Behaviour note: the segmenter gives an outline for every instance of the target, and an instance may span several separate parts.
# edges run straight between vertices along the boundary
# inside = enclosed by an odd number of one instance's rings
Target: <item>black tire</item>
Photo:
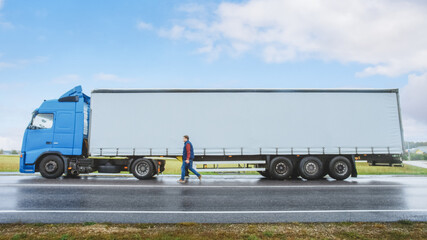
[[[64,163],[62,159],[58,156],[56,155],[49,155],[44,157],[41,161],[39,165],[39,170],[42,176],[49,179],[54,179],[60,177],[64,172]]]
[[[333,178],[337,180],[343,180],[347,178],[351,175],[352,171],[352,166],[350,160],[343,156],[336,156],[330,161],[329,166],[329,175]]]
[[[270,178],[270,175],[268,171],[258,171],[259,174],[267,178]]]
[[[148,179],[152,178],[155,172],[155,168],[154,165],[151,160],[146,159],[142,158],[143,159],[137,159],[132,165],[132,166],[131,170],[134,176],[135,177],[141,180]]]
[[[299,172],[301,176],[302,177],[308,180],[318,179],[321,178],[324,171],[323,169],[324,169],[322,161],[317,157],[312,156],[308,156],[303,158],[300,162],[299,167]]]
[[[292,175],[293,171],[293,164],[291,160],[285,157],[276,157],[271,161],[269,169],[269,173],[271,178],[281,180],[289,178]]]

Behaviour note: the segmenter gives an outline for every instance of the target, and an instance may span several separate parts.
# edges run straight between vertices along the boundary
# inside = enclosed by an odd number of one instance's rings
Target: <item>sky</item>
[[[334,0],[299,0],[193,1],[90,0],[40,0],[36,1],[16,0],[0,0],[0,149],[20,149],[24,131],[30,120],[32,111],[38,107],[44,99],[55,99],[75,86],[81,85],[86,94],[97,88],[399,88],[400,94],[405,141],[427,141],[427,1],[419,0]]]

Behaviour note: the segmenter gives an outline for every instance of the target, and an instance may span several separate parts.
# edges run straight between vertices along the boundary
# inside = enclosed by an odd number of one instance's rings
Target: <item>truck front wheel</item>
[[[151,160],[145,159],[142,158],[135,161],[132,165],[131,171],[135,177],[142,180],[151,178],[154,174],[155,168]]]
[[[293,171],[293,166],[292,161],[285,157],[276,157],[271,161],[269,173],[272,178],[275,179],[281,180],[289,178],[292,175]]]
[[[64,172],[64,165],[63,161],[59,156],[55,155],[49,155],[44,157],[41,161],[39,165],[39,170],[42,176],[46,178],[53,179],[60,177]]]
[[[341,156],[337,156],[332,159],[329,164],[329,175],[333,178],[337,180],[341,180],[345,179],[349,177],[352,171],[352,168],[350,160],[345,157]]]
[[[302,159],[299,165],[299,172],[302,177],[308,180],[316,179],[321,178],[323,173],[324,173],[322,161],[318,158],[313,156],[307,156]]]

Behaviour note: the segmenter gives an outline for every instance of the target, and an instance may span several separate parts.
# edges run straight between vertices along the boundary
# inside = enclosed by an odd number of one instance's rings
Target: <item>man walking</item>
[[[177,181],[180,183],[184,183],[186,168],[195,174],[199,179],[200,181],[202,176],[192,167],[194,156],[194,152],[192,144],[189,140],[189,135],[184,135],[186,136],[183,136],[184,145],[183,152],[182,161],[181,174],[181,178]]]

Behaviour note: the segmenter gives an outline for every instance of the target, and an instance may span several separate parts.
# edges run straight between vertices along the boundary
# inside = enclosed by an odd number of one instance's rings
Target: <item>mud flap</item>
[[[355,157],[353,154],[351,158],[352,170],[351,177],[357,177],[358,174],[357,171],[355,163]]]

